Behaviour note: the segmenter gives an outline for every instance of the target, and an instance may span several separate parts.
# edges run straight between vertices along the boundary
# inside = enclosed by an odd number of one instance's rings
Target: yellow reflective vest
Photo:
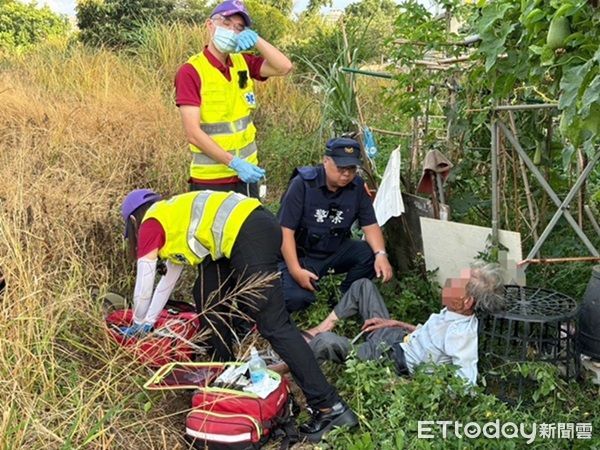
[[[158,254],[161,259],[169,260],[176,264],[199,265],[208,254],[215,260],[224,257],[229,258],[234,244],[241,227],[252,211],[261,205],[259,201],[233,192],[196,191],[175,196],[167,200],[158,201],[150,207],[144,216],[143,221],[153,218],[159,221],[165,231],[165,244],[159,249]]]
[[[201,80],[200,94],[201,98],[200,117],[200,127],[218,144],[225,150],[253,164],[258,165],[257,150],[255,142],[256,129],[252,121],[251,113],[256,107],[253,81],[250,75],[248,66],[242,54],[237,53],[229,55],[233,65],[230,69],[231,81],[227,80],[217,68],[213,66],[203,52],[191,57],[188,61],[197,71]],[[201,149],[190,143],[190,149],[192,153],[192,161],[190,167],[190,176],[195,179],[206,180],[211,180],[236,176],[236,172],[225,165],[217,162],[203,153]]]

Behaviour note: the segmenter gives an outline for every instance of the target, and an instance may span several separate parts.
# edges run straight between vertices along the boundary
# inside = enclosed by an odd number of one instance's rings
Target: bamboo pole
[[[402,137],[409,137],[413,135],[410,133],[403,132],[399,132],[387,130],[385,130],[373,127],[370,127],[371,131],[372,131],[383,134]]]
[[[552,104],[546,103],[544,104],[529,104],[507,105],[499,105],[493,108],[497,111],[512,111],[524,110],[547,109],[553,109],[558,107],[558,104]]]
[[[587,184],[585,179],[578,193],[578,218],[580,227],[583,228],[584,212],[584,208],[586,199],[586,195]],[[579,148],[578,155],[578,169],[579,175],[586,166],[588,162],[587,156],[583,150]]]
[[[497,163],[498,155],[498,128],[496,115],[492,113],[491,122],[491,165],[492,197],[492,245],[494,248],[498,248],[499,238],[499,229],[498,210],[499,206],[498,179],[498,161]]]
[[[425,46],[429,46],[433,45],[438,46],[468,46],[481,40],[480,35],[474,35],[466,38],[460,42],[441,42],[433,43],[421,41],[412,41],[405,39],[396,39],[392,42],[397,45],[406,45]]]
[[[600,257],[567,257],[563,258],[550,258],[530,259],[526,259],[521,261],[517,263],[517,266],[527,265],[534,264],[550,264],[572,262],[593,262],[600,261]]]
[[[559,106],[556,104],[519,104],[517,105],[501,105],[493,107],[493,106],[482,108],[474,108],[468,109],[464,112],[484,112],[492,110],[497,111],[520,111],[524,110],[547,109],[554,109]]]

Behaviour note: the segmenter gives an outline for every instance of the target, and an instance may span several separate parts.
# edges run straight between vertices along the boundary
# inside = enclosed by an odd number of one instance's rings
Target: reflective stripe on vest
[[[216,252],[218,252],[218,257],[223,257],[222,248],[223,234],[225,225],[232,212],[242,199],[243,201],[246,197],[238,193],[234,193],[223,202],[217,211],[214,220],[212,228],[213,238],[215,245]]]
[[[217,210],[211,229],[215,246],[214,253],[215,260],[224,256],[222,249],[223,234],[226,222],[233,211],[240,201],[247,198],[239,193],[232,193],[229,197],[224,200]],[[206,202],[213,192],[211,191],[206,191],[199,194],[194,201],[192,205],[192,214],[187,234],[188,244],[193,252],[200,258],[205,258],[210,252],[197,240],[196,235],[197,230],[201,222]]]
[[[208,124],[200,124],[200,128],[206,133],[211,136],[217,135],[228,134],[232,134],[237,132],[246,130],[252,122],[251,116],[247,116],[232,122],[224,122]]]
[[[231,150],[228,152],[234,156],[238,156],[242,159],[246,159],[252,155],[253,153],[257,152],[257,147],[254,141],[252,143],[241,149],[239,151],[235,150]],[[200,165],[216,165],[221,164],[208,156],[202,153],[192,153],[193,164]]]
[[[210,251],[198,241],[195,235],[201,221],[204,212],[204,208],[207,200],[211,195],[211,191],[206,191],[197,195],[192,204],[192,213],[189,227],[187,233],[187,241],[191,251],[201,259],[203,259],[210,254]]]

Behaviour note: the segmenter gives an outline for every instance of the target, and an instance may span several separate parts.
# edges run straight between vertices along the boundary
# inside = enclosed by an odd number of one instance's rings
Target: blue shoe
[[[134,322],[132,326],[126,327],[121,327],[120,330],[123,335],[130,338],[132,337],[141,336],[146,334],[152,331],[153,326],[150,324],[139,324]]]

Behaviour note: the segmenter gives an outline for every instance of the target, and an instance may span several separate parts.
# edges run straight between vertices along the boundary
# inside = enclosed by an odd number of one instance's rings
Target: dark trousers
[[[193,183],[189,183],[189,191],[209,190],[221,192],[226,192],[231,191],[235,192],[240,193],[249,197],[259,198],[259,191],[257,183],[246,183],[240,180],[236,183],[222,184],[211,184]]]
[[[198,267],[199,274],[194,288],[195,298],[202,298],[202,304],[206,303],[208,298],[212,293],[211,302],[212,307],[206,308],[204,304],[200,310],[206,311],[208,322],[213,324],[227,320],[228,326],[224,326],[222,331],[225,335],[222,339],[214,333],[209,339],[209,344],[214,350],[213,358],[223,361],[232,360],[231,350],[222,342],[232,342],[233,336],[230,326],[241,333],[245,333],[252,327],[252,323],[239,316],[229,317],[229,307],[222,303],[223,299],[234,284],[229,276],[230,270],[228,261],[224,260],[214,261],[210,258],[206,258]],[[231,191],[259,199],[258,183],[246,183],[240,180],[236,183],[220,184],[189,183],[189,191],[209,190],[221,192],[227,192]]]
[[[332,269],[335,274],[343,273],[347,274],[340,286],[342,293],[346,292],[354,281],[363,278],[371,279],[375,276],[374,265],[374,256],[372,250],[366,241],[346,239],[332,255],[320,258],[311,256],[301,257],[300,262],[301,266],[321,277],[326,275]],[[282,281],[286,306],[287,310],[292,312],[307,308],[315,301],[315,294],[299,286],[288,271],[285,263],[281,263]]]
[[[259,292],[262,298],[245,300],[254,307],[247,308],[246,312],[256,323],[260,333],[289,367],[293,377],[303,392],[309,405],[314,408],[326,408],[336,403],[339,398],[334,388],[329,384],[321,371],[313,354],[284,306],[281,284],[277,278],[270,286],[262,287]],[[243,225],[237,237],[229,260],[219,260],[220,278],[226,280],[225,289],[256,274],[271,274],[277,272],[277,264],[281,243],[281,232],[280,227],[274,216],[262,207],[251,213]],[[212,328],[215,332],[212,339],[221,341],[221,346],[231,352],[231,332],[226,325],[227,306],[222,304],[223,310],[210,312],[213,318]],[[219,286],[211,286],[199,278],[194,288],[194,295],[199,312],[203,313],[207,295]],[[202,313],[205,323],[207,317]]]

